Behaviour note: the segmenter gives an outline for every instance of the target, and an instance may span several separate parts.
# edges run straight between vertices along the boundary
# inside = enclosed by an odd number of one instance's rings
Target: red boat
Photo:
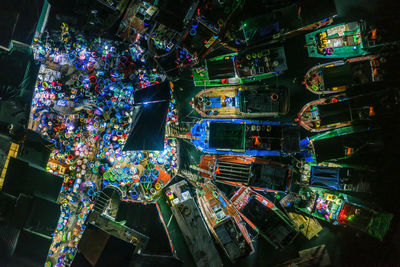
[[[215,181],[239,187],[244,186],[248,186],[255,190],[268,191],[288,191],[291,182],[292,170],[290,166],[276,162],[271,161],[248,156],[225,156],[203,155],[198,170],[201,177],[214,180]]]
[[[244,222],[235,208],[232,204],[217,188],[212,182],[207,182],[201,185],[201,189],[197,191],[197,197],[200,209],[210,231],[219,244],[224,250],[229,259],[233,262],[235,262],[240,259],[249,255],[254,252],[254,248]]]
[[[272,245],[277,249],[282,248],[286,246],[293,241],[297,234],[292,221],[270,201],[263,196],[252,190],[248,187],[241,187],[231,199],[232,203],[237,209],[242,217],[249,225]]]

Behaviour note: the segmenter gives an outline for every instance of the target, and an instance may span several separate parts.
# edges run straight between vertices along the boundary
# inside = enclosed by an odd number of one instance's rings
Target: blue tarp
[[[323,188],[327,188],[336,190],[340,189],[340,170],[341,169],[337,168],[318,166],[312,166],[311,171],[310,182],[310,186]]]

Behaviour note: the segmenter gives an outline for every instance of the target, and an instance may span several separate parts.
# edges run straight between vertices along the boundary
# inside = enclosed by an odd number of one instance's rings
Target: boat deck
[[[206,225],[201,216],[198,208],[194,200],[191,198],[175,206],[171,207],[171,209],[183,234],[183,236],[195,260],[197,266],[201,267],[212,266],[222,266],[222,262],[213,242]],[[182,207],[184,207],[191,212],[184,212]]]

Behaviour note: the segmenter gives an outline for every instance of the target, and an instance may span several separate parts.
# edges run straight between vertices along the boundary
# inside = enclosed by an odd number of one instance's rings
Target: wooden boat
[[[284,155],[287,153],[298,151],[299,132],[297,127],[287,123],[236,119],[203,119],[194,125],[191,130],[190,137],[193,144],[200,150],[207,153],[211,153],[235,155],[272,156]]]
[[[339,58],[354,57],[368,54],[363,41],[361,22],[352,22],[348,23],[342,23],[326,27],[310,33],[305,36],[308,55],[312,57]]]
[[[284,46],[269,48],[264,45],[260,45],[246,49],[238,53],[233,53],[220,56],[205,60],[205,63],[193,69],[193,77],[195,86],[213,86],[234,85],[257,81],[273,77],[283,73],[287,68]]]
[[[308,103],[301,109],[296,120],[302,127],[311,132],[318,132],[325,131],[352,125],[355,121],[359,122],[371,120],[380,117],[392,114],[398,111],[400,93],[400,89],[393,88],[388,89],[371,92],[367,92],[363,95],[349,96],[345,93],[315,100]]]
[[[200,209],[207,224],[209,229],[214,237],[232,262],[235,262],[241,258],[246,257],[254,251],[254,248],[244,223],[235,207],[231,203],[216,187],[212,182],[207,182],[201,185],[201,189],[197,193],[197,197]]]
[[[275,117],[281,115],[287,114],[289,107],[289,91],[286,87],[278,88],[274,88],[254,86],[229,86],[225,87],[220,87],[212,88],[200,91],[192,100],[192,105],[197,112],[203,117],[218,118],[241,118],[264,117]]]
[[[241,187],[231,199],[232,202],[239,212],[244,220],[256,231],[272,245],[277,249],[282,248],[289,244],[296,236],[296,231],[290,219],[270,201],[261,195],[252,190],[248,187]]]
[[[332,62],[327,63],[315,66],[308,70],[305,76],[303,83],[308,90],[313,93],[318,94],[340,93],[346,91],[350,86],[365,84],[382,80],[383,76],[381,64],[386,59],[370,55],[369,56],[365,56]]]
[[[292,177],[292,170],[290,166],[276,162],[258,158],[246,156],[226,156],[202,155],[199,167],[199,175],[204,178],[239,187],[248,186],[255,190],[266,191],[280,191],[284,192],[289,190]]]
[[[215,267],[223,265],[220,257],[205,223],[200,213],[200,211],[190,192],[189,187],[186,181],[183,180],[166,188],[166,197],[171,205],[171,209],[183,234],[183,236],[187,244],[197,266],[202,267],[215,266]]]
[[[294,205],[298,209],[319,219],[327,221],[335,225],[347,225],[364,232],[380,240],[382,240],[389,229],[393,215],[388,213],[381,213],[366,207],[364,205],[357,203],[353,203],[346,194],[327,189],[311,187],[302,187],[299,193],[300,197],[296,201]]]

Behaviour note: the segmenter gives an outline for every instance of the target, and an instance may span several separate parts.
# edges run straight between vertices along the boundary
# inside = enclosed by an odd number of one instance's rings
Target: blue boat
[[[273,122],[254,120],[232,119],[204,119],[195,124],[191,131],[191,135],[192,143],[201,151],[209,153],[232,155],[272,156],[278,156],[285,155],[292,152],[297,152],[299,149],[299,134],[298,127],[288,123]]]

